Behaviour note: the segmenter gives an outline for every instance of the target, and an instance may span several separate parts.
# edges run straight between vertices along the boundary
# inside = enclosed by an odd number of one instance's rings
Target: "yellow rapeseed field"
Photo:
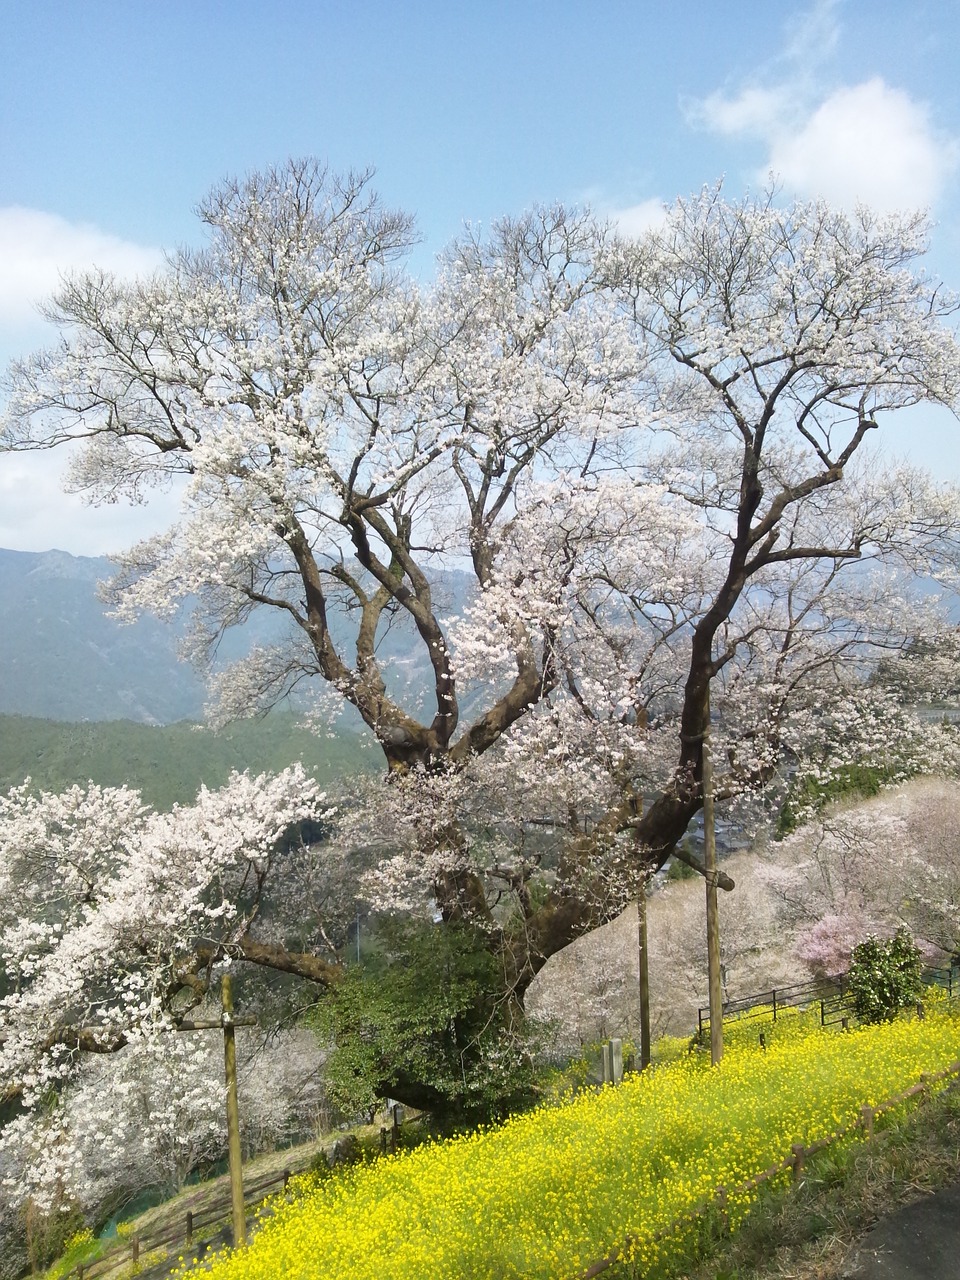
[[[713,1070],[701,1055],[684,1053],[623,1084],[517,1117],[498,1127],[428,1146],[321,1181],[304,1180],[294,1201],[277,1204],[247,1249],[222,1255],[204,1275],[214,1280],[499,1280],[515,1277],[568,1280],[632,1235],[631,1255],[641,1275],[684,1243],[684,1231],[658,1245],[653,1238],[658,1230],[708,1198],[720,1183],[730,1189],[729,1215],[735,1227],[756,1195],[732,1190],[789,1153],[793,1142],[810,1143],[852,1123],[864,1103],[874,1106],[960,1057],[960,1021],[945,1007],[925,1017],[841,1034],[812,1028],[809,1017],[792,1017],[769,1029],[767,1051],[758,1049],[756,1028],[732,1033],[722,1065]]]

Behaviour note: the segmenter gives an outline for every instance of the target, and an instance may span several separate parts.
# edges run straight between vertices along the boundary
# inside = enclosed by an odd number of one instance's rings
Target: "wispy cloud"
[[[876,76],[853,84],[828,84],[828,70],[842,37],[839,0],[820,0],[789,27],[783,51],[761,68],[750,82],[686,103],[688,120],[695,125],[724,137],[756,137],[766,145],[768,159],[756,176],[762,183],[770,173],[788,188],[804,196],[819,196],[848,207],[860,201],[884,211],[934,206],[960,159],[960,141],[938,131],[928,106]]]

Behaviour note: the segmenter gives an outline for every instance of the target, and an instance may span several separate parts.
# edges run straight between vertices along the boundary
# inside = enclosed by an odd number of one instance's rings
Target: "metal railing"
[[[845,1023],[852,1015],[847,972],[831,978],[818,979],[759,992],[744,997],[723,1001],[722,1017],[741,1021],[775,1022],[780,1011],[789,1008],[808,1008],[819,1003],[821,1025],[828,1026]],[[948,966],[927,966],[922,971],[923,986],[937,986],[946,991],[950,999],[960,995],[960,964],[954,963]],[[698,1007],[697,1040],[701,1044],[709,1034],[710,1017],[708,1005]]]

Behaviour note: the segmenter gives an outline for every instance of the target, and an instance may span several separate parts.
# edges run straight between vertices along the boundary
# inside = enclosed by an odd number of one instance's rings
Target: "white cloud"
[[[778,129],[789,106],[789,96],[785,90],[748,87],[732,98],[718,92],[686,105],[688,119],[712,132],[727,136],[746,134],[765,137]]]
[[[22,325],[34,326],[37,321],[37,304],[57,289],[62,273],[98,266],[125,277],[149,273],[161,262],[160,250],[129,242],[87,224],[74,224],[55,214],[17,206],[0,207],[0,325],[9,329]]]
[[[824,83],[826,62],[840,43],[837,0],[820,0],[789,27],[784,51],[759,69],[756,79],[731,92],[716,92],[685,105],[689,122],[723,137],[758,137],[767,147],[767,160],[754,176],[762,185],[771,173],[790,190],[803,196],[819,196],[847,208],[860,201],[883,211],[933,207],[960,160],[959,140],[938,134],[928,106],[876,76],[852,85],[829,87]]]
[[[38,551],[58,549],[77,555],[100,555],[120,551],[138,540],[168,527],[177,517],[180,484],[168,492],[151,493],[148,505],[129,505],[122,502],[95,507],[86,504],[79,496],[65,493],[60,486],[69,459],[58,451],[38,453],[11,453],[0,455],[0,547],[13,550]]]
[[[769,167],[788,187],[807,195],[822,196],[835,203],[849,206],[859,201],[883,210],[932,207],[957,163],[959,149],[955,140],[938,138],[933,131],[928,108],[876,77],[856,86],[839,89],[824,100],[796,132],[779,134],[771,140]]]
[[[624,235],[637,237],[662,224],[667,216],[667,209],[663,202],[655,197],[640,203],[608,211],[607,215],[610,219]]]
[[[39,315],[36,305],[55,291],[64,273],[98,266],[126,278],[151,272],[163,259],[158,249],[131,243],[90,225],[74,224],[57,215],[20,206],[0,207],[0,363],[50,341],[52,329]],[[151,495],[150,506],[132,507],[122,503],[94,508],[60,489],[68,459],[59,451],[36,454],[0,454],[0,547],[24,550],[62,549],[74,554],[95,555],[117,550],[169,524],[175,513],[175,500],[168,494]]]
[[[837,19],[841,0],[816,0],[808,9],[795,16],[787,25],[787,42],[779,61],[792,65],[798,71],[821,64],[836,52],[840,42],[841,26]]]

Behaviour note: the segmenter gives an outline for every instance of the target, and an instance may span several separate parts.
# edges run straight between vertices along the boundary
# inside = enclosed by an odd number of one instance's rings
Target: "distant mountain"
[[[74,557],[64,552],[28,553],[0,549],[0,712],[65,721],[128,719],[153,725],[202,716],[204,685],[194,669],[177,658],[178,630],[149,617],[125,626],[108,617],[96,594],[97,582],[112,575],[113,566],[107,558]]]
[[[129,719],[147,725],[202,719],[205,691],[203,681],[193,667],[177,658],[188,615],[169,624],[146,616],[132,624],[121,624],[109,617],[97,597],[97,582],[110,577],[114,567],[108,558],[75,557],[63,551],[28,553],[0,549],[0,713],[62,721]],[[423,647],[407,618],[387,628],[377,647],[390,688],[414,711],[428,671]],[[244,655],[254,643],[268,643],[281,635],[286,622],[265,610],[225,638],[219,657],[226,662]],[[460,612],[469,596],[471,578],[455,570],[441,574],[436,606],[444,617]],[[354,632],[350,618],[333,616],[330,622],[336,639],[345,643]]]

